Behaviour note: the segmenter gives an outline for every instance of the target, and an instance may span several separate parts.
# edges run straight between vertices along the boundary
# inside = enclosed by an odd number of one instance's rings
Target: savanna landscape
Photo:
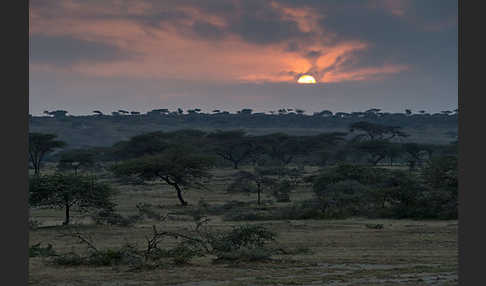
[[[42,286],[129,285],[211,286],[310,285],[458,285],[458,122],[459,114],[458,101],[458,0],[356,0],[337,1],[291,0],[156,0],[113,0],[95,1],[73,0],[30,0],[28,10],[29,66],[28,83],[28,150],[29,284]]]
[[[38,150],[50,152],[50,161],[32,165],[30,188],[31,217],[29,282],[36,285],[457,285],[457,142],[442,145],[395,142],[393,138],[408,136],[398,128],[359,122],[352,125],[350,133],[334,132],[310,136],[293,136],[282,133],[263,135],[249,135],[240,130],[207,132],[196,130],[160,131],[139,135],[105,148],[70,149],[53,134],[30,133],[32,158],[40,158]]]

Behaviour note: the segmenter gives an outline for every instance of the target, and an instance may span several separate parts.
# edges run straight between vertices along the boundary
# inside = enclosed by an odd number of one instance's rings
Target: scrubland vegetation
[[[154,285],[457,285],[457,139],[443,145],[402,141],[410,136],[402,128],[369,121],[357,121],[349,125],[345,132],[330,132],[304,136],[279,133],[252,135],[242,130],[208,131],[190,129],[144,133],[105,147],[69,148],[53,135],[30,132],[31,174],[29,192],[30,214],[30,283],[39,285]]]

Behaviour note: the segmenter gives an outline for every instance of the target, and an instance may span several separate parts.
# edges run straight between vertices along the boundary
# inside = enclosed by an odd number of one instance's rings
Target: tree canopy
[[[351,124],[349,128],[350,132],[359,131],[364,132],[370,140],[381,139],[391,139],[395,137],[407,137],[408,135],[402,131],[401,132],[401,127],[397,126],[389,126],[371,122],[365,121],[360,121]]]
[[[65,220],[63,224],[67,225],[70,221],[70,209],[75,206],[82,210],[86,210],[92,208],[112,210],[115,205],[110,199],[116,192],[107,184],[96,182],[93,176],[83,176],[71,174],[56,173],[52,175],[35,176],[29,179],[29,203],[33,206],[48,206],[56,208],[65,208]]]
[[[95,166],[95,153],[93,150],[83,149],[70,149],[72,150],[67,150],[61,153],[58,165],[58,169],[63,170],[74,170],[75,175],[78,169],[83,168],[89,168]]]
[[[30,160],[34,168],[35,174],[39,176],[42,160],[44,159],[45,155],[52,152],[56,149],[62,148],[67,145],[64,141],[56,140],[57,135],[53,134],[37,133],[29,133],[29,154]]]
[[[208,156],[199,154],[189,149],[178,146],[173,146],[156,155],[149,155],[126,161],[112,167],[112,170],[116,176],[137,176],[144,180],[156,180],[160,179],[175,189],[181,205],[188,205],[182,196],[182,188],[204,188],[203,180],[210,177],[209,169],[213,166],[213,158]]]
[[[213,150],[216,154],[225,160],[230,161],[233,165],[233,169],[238,169],[239,164],[248,159],[257,151],[257,147],[251,139],[246,136],[244,131],[240,130],[234,130],[230,131],[217,131],[209,134],[207,139],[210,139]]]

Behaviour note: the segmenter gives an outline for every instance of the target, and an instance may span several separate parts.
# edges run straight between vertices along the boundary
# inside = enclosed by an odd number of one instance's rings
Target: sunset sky
[[[457,0],[328,0],[281,0],[277,1],[251,0],[102,0],[30,0],[30,62],[29,67],[30,113],[37,116],[45,110],[64,109],[73,114],[90,114],[94,109],[108,113],[119,109],[144,112],[154,109],[200,108],[207,113],[217,109],[233,112],[245,108],[253,108],[257,113],[283,108],[300,108],[311,114],[325,109],[348,112],[377,108],[392,112],[402,112],[405,108],[435,112],[457,108],[458,29]],[[312,74],[318,82],[314,85],[299,85],[296,80],[302,74]]]

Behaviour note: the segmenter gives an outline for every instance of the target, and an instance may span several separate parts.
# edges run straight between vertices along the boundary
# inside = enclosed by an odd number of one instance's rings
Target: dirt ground
[[[272,261],[237,264],[214,264],[211,257],[198,258],[183,266],[171,266],[149,271],[129,272],[117,267],[89,267],[85,266],[61,267],[49,263],[48,258],[32,257],[29,262],[29,285],[104,285],[108,286],[123,285],[176,285],[180,286],[211,285],[239,286],[246,285],[457,285],[458,254],[457,235],[457,221],[423,221],[352,218],[340,220],[294,220],[239,222],[224,221],[220,216],[210,216],[210,227],[225,228],[243,223],[262,224],[278,234],[277,241],[282,247],[289,249],[306,248],[307,252],[291,255],[274,255]],[[79,214],[73,213],[73,221],[84,233],[89,234],[99,248],[120,246],[127,241],[143,246],[147,235],[151,234],[151,226],[156,224],[159,229],[182,231],[192,227],[193,222],[181,215],[165,222],[145,221],[130,227],[99,226],[91,224]],[[140,202],[161,205],[161,209],[174,212],[181,211],[174,192],[165,185],[155,183],[141,186],[117,186],[120,192],[116,199],[118,212],[125,215],[137,213],[136,204]],[[41,227],[30,231],[29,239],[31,245],[41,242],[43,246],[50,242],[56,251],[61,253],[84,248],[74,238],[61,236],[63,215],[63,210],[31,209],[31,218],[39,222]],[[255,200],[254,196],[227,194],[224,189],[234,170],[218,170],[208,190],[191,190],[184,194],[186,199],[194,205],[202,198],[210,204],[224,203],[229,200],[250,201]],[[292,201],[311,198],[312,194],[308,188],[303,187],[291,194]],[[384,229],[369,229],[366,224],[383,224]]]

